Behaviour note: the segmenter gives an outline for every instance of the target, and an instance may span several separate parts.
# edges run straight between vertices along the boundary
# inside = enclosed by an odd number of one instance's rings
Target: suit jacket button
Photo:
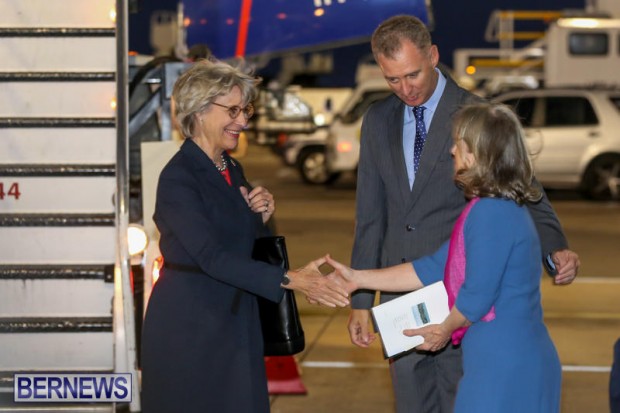
[[[410,232],[411,231],[415,229],[414,226],[410,225],[412,224],[407,224],[406,226],[406,230]]]

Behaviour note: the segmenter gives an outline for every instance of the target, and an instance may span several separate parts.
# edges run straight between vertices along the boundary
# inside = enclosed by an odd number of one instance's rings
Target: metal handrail
[[[136,334],[135,330],[134,305],[130,271],[130,260],[127,236],[127,231],[129,224],[129,135],[128,131],[129,117],[128,80],[128,4],[127,0],[116,0],[116,51],[117,105],[116,109],[117,139],[117,171],[116,175],[117,185],[116,201],[115,205],[117,226],[117,265],[119,269],[121,286],[123,323],[126,361],[126,365],[133,378],[132,383],[132,400],[130,404],[130,411],[136,412],[141,410],[138,372]],[[117,353],[117,362],[120,355]]]

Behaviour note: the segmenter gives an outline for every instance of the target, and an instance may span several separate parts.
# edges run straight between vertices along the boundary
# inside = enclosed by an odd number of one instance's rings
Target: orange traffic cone
[[[283,394],[306,394],[307,390],[302,382],[296,361],[293,356],[272,356],[264,358],[266,367],[266,371],[268,382],[268,390],[270,395]]]

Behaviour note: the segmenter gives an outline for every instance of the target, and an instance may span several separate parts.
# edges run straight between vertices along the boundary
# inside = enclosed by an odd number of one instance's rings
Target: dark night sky
[[[432,5],[435,18],[435,25],[432,33],[434,43],[438,45],[442,62],[450,66],[452,62],[452,54],[455,48],[488,47],[495,46],[484,41],[484,33],[489,16],[494,9],[511,10],[543,10],[580,9],[584,7],[585,0],[498,0],[494,1],[486,0],[459,1],[449,0],[433,0]],[[152,10],[176,10],[177,0],[141,0],[140,5],[140,12],[130,15],[129,24],[129,48],[143,54],[152,54],[149,42],[149,23]],[[370,53],[370,46],[366,43],[358,45],[339,48],[335,50],[334,57],[338,75],[319,79],[317,86],[352,86],[354,67],[351,63]],[[277,70],[277,61],[267,67],[262,75],[268,77],[273,70]]]

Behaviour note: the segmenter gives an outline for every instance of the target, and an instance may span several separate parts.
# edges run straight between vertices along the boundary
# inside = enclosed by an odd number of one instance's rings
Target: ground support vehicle
[[[355,171],[359,162],[360,136],[363,117],[369,106],[376,101],[384,98],[392,93],[385,79],[377,77],[362,81],[354,90],[349,100],[345,103],[341,112],[335,118],[329,129],[326,145],[327,167],[327,173],[332,174]]]
[[[288,134],[278,148],[278,152],[282,155],[285,165],[296,167],[304,183],[313,185],[328,184],[333,182],[341,175],[338,173],[328,173],[326,163],[325,147],[329,131],[329,126],[319,127],[314,133],[309,134],[305,133],[293,134]]]
[[[274,90],[263,88],[260,92],[256,105],[256,114],[249,124],[247,130],[248,133],[253,136],[253,140],[259,144],[264,144],[271,145],[276,144],[278,137],[282,134],[295,133],[311,133],[315,131],[317,127],[314,121],[313,111],[312,107],[299,96],[295,88],[290,89]]]
[[[515,91],[498,96],[495,100],[513,107],[521,119],[526,135],[526,142],[532,155],[537,179],[547,188],[580,190],[587,197],[598,200],[620,200],[620,89],[591,89],[564,88]]]
[[[490,18],[485,35],[486,41],[498,43],[499,48],[459,49],[454,52],[454,78],[468,89],[477,89],[482,95],[491,96],[514,89],[545,87],[590,87],[597,86],[620,87],[620,50],[618,46],[620,34],[620,18],[600,17],[606,9],[599,10],[560,11],[496,10]],[[515,46],[530,41],[524,47]],[[538,30],[530,30],[536,23]]]
[[[363,114],[373,102],[389,95],[391,92],[385,80],[380,76],[377,68],[368,76],[362,76],[358,86],[348,93],[330,124],[319,127],[312,133],[284,134],[277,147],[277,151],[281,154],[286,164],[297,168],[303,181],[308,184],[330,184],[337,180],[343,172],[354,171],[357,167],[359,152],[359,138]],[[369,71],[364,66],[360,66],[361,71]]]
[[[137,370],[133,299],[130,282],[128,237],[127,98],[127,2],[123,0],[86,1],[8,0],[0,3],[0,80],[3,92],[0,111],[0,234],[0,411],[113,412],[116,403],[67,403],[63,402],[13,403],[14,372],[62,374],[73,372],[92,374],[131,373],[133,399],[127,407],[133,411],[140,411],[139,379]]]

